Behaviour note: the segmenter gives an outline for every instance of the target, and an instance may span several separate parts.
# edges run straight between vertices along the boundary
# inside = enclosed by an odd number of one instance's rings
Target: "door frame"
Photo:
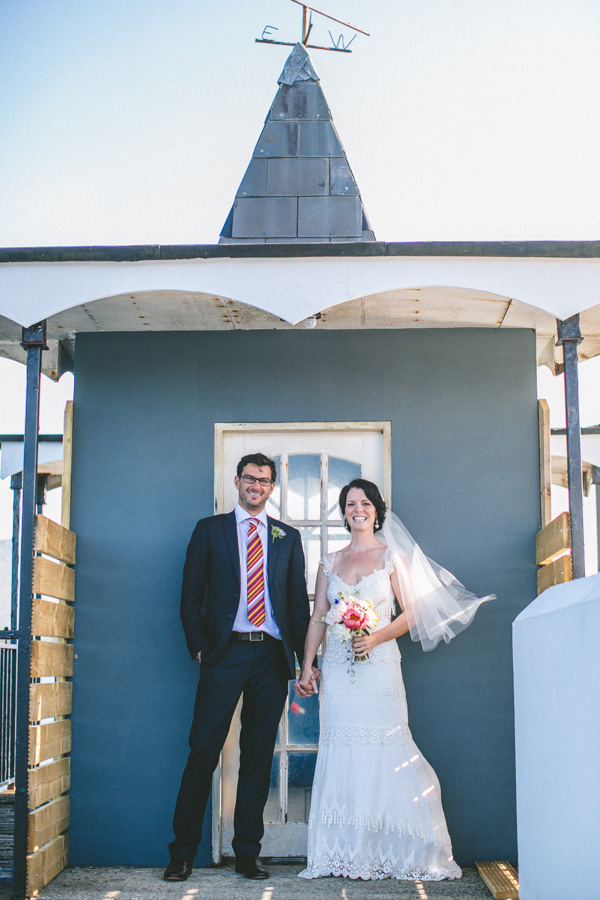
[[[223,471],[224,453],[224,442],[227,434],[244,432],[248,433],[257,432],[288,432],[301,433],[357,431],[380,432],[383,437],[383,494],[387,508],[391,510],[391,421],[332,421],[328,422],[276,422],[214,423],[214,514],[224,513],[224,475]],[[222,859],[222,783],[221,760],[219,760],[212,782],[212,860],[214,865],[220,864]]]

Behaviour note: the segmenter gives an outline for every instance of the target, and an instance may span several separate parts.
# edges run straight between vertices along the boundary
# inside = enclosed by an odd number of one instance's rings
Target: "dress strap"
[[[386,574],[390,575],[394,571],[395,565],[395,561],[394,556],[390,548],[388,546],[385,554],[384,566],[384,570]]]
[[[335,551],[324,556],[319,560],[319,565],[323,565],[323,569],[324,573],[328,578],[332,575],[333,569],[333,564],[335,556]]]

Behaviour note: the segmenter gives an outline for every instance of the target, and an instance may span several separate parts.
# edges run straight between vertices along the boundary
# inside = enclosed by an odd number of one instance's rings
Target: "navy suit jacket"
[[[229,642],[240,599],[240,566],[235,512],[201,519],[197,524],[189,544],[184,568],[181,601],[181,617],[188,647],[193,660],[200,651],[202,664],[213,666],[217,664]],[[275,619],[280,632],[289,667],[290,677],[295,677],[294,652],[302,664],[304,643],[310,616],[306,585],[304,555],[299,531],[289,525],[268,517],[268,539],[267,566],[269,594]],[[283,538],[273,538],[271,532],[273,525],[286,532]]]

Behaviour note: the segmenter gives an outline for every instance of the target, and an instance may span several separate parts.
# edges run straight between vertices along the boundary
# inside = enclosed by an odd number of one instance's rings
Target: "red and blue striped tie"
[[[248,622],[259,628],[265,621],[265,593],[263,563],[263,552],[261,540],[257,530],[258,520],[251,517],[248,536],[247,559],[247,600],[248,610],[247,614]]]

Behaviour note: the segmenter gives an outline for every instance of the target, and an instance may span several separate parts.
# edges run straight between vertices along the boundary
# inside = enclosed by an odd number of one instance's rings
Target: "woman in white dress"
[[[299,874],[306,879],[338,874],[361,880],[387,878],[433,880],[461,878],[461,871],[454,860],[442,806],[439,780],[414,743],[408,726],[406,698],[401,671],[401,658],[396,639],[408,632],[428,650],[467,627],[482,600],[467,592],[450,574],[425,557],[398,520],[387,515],[378,487],[371,482],[358,478],[341,490],[340,505],[351,539],[348,546],[322,559],[317,575],[314,610],[305,643],[304,666],[295,689],[301,697],[318,691],[317,680],[310,667],[327,629],[322,619],[339,598],[370,600],[380,620],[370,634],[359,633],[350,644],[340,636],[339,629],[330,629],[323,665],[320,692],[320,735],[308,829],[307,867]],[[396,600],[403,612],[394,618]]]

